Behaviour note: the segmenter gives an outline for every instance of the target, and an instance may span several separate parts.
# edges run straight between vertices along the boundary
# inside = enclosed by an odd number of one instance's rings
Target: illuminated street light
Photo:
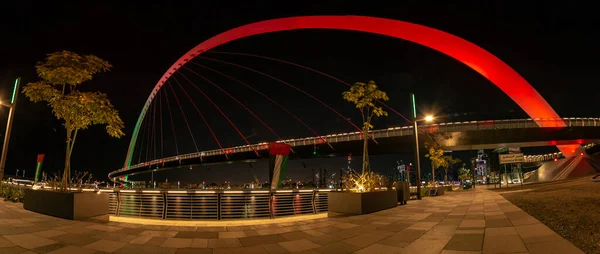
[[[416,102],[414,93],[410,94],[412,114],[413,125],[413,129],[415,140],[415,155],[417,174],[416,185],[417,183],[417,199],[421,200],[421,186],[424,182],[421,181],[420,158],[419,151],[418,130],[418,126],[417,122],[420,121],[431,122],[436,118],[432,115],[428,115],[423,119],[417,119]]]
[[[20,84],[20,78],[16,78],[14,85],[11,99],[10,104],[4,102],[0,100],[0,105],[5,106],[10,108],[4,140],[2,151],[2,156],[0,160],[0,179],[3,179],[7,153],[11,130],[14,117],[14,112],[16,104],[18,88]]]

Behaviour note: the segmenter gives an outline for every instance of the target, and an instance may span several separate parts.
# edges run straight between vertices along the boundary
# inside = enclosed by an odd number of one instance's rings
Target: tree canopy
[[[61,189],[66,191],[70,172],[70,159],[78,131],[86,129],[93,125],[106,125],[106,131],[110,136],[118,138],[125,135],[123,131],[124,124],[116,110],[109,100],[106,94],[99,92],[83,92],[78,90],[78,86],[85,81],[91,80],[95,74],[110,70],[111,64],[93,55],[81,56],[75,53],[67,51],[62,51],[49,54],[45,61],[37,63],[36,68],[40,81],[29,83],[23,88],[23,92],[28,99],[34,102],[47,102],[56,118],[64,121],[64,126],[66,130],[66,144],[65,167],[63,175],[63,182]],[[68,85],[69,91],[65,90]]]
[[[360,110],[364,126],[362,127],[368,130],[374,127],[370,123],[373,116],[386,116],[389,114],[383,110],[381,106],[376,106],[376,101],[388,101],[389,99],[386,93],[378,89],[377,84],[373,81],[368,81],[368,83],[361,82],[357,82],[351,87],[349,91],[343,92],[343,98],[347,101],[354,103],[356,107]]]
[[[75,53],[68,51],[60,51],[48,55],[45,62],[37,62],[36,67],[37,73],[40,78],[52,85],[62,86],[63,85],[68,85],[72,88],[84,82],[92,79],[94,74],[108,71],[112,66],[107,62],[94,55],[87,55],[81,56]]]

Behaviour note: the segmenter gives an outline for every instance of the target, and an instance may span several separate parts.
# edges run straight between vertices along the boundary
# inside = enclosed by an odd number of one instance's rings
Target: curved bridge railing
[[[568,127],[576,126],[581,127],[600,127],[600,118],[567,118],[535,119],[529,118],[525,119],[493,120],[456,122],[433,124],[419,126],[420,130],[430,133],[441,133],[467,131],[502,129],[539,128],[543,128],[564,127],[563,123]],[[127,171],[127,170],[161,164],[163,163],[211,156],[226,155],[234,153],[252,152],[256,150],[264,150],[268,149],[268,142],[234,147],[186,154],[159,159],[133,165],[130,167],[117,170],[109,173],[109,179],[114,174]],[[344,133],[334,134],[318,137],[310,137],[277,141],[275,142],[288,144],[293,147],[323,144],[326,142],[333,143],[362,140],[362,132],[352,132],[350,133]],[[375,139],[402,136],[414,135],[413,126],[405,126],[377,130],[373,130],[369,132]]]
[[[327,198],[331,189],[318,189],[314,190],[187,190],[99,190],[109,194],[109,214],[113,216],[168,220],[227,220],[260,218],[265,219],[299,215],[323,213],[328,211]]]

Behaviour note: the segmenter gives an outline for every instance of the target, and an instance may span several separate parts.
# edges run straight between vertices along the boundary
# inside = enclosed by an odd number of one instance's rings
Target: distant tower
[[[488,159],[487,154],[483,151],[485,150],[478,150],[477,154],[476,165],[476,171],[478,179],[482,179],[482,177],[487,176],[488,172],[487,168],[488,164]]]

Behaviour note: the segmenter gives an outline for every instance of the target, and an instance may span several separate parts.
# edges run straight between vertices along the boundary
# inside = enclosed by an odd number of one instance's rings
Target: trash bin
[[[407,202],[410,198],[410,191],[408,182],[396,182],[394,186],[395,186],[397,192],[398,202],[401,204],[406,204]]]

